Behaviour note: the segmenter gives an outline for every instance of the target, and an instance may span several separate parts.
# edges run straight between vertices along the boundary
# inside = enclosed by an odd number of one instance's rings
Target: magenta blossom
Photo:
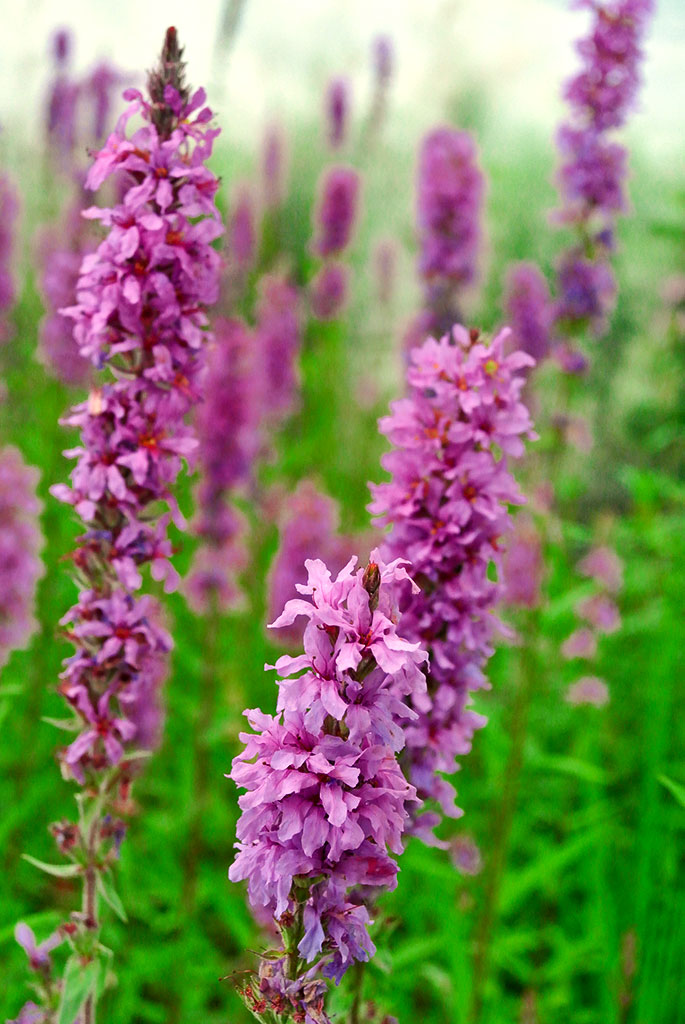
[[[400,559],[387,564],[374,551],[367,569],[356,569],[353,558],[333,580],[323,561],[307,560],[308,582],[297,587],[302,597],[289,602],[272,627],[289,626],[301,615],[306,619],[303,655],[281,657],[275,665],[280,677],[278,711],[274,717],[255,710],[246,712],[255,733],[240,735],[247,748],[233,762],[231,777],[246,792],[238,799],[243,813],[238,824],[238,853],[228,875],[233,880],[247,879],[251,904],[268,907],[282,928],[296,917],[304,930],[297,949],[307,963],[320,962],[326,975],[338,980],[354,960],[367,960],[375,951],[367,933],[369,914],[361,896],[364,888],[395,887],[397,867],[389,852],[401,852],[401,836],[407,820],[407,806],[416,793],[403,777],[396,756],[405,742],[401,723],[416,716],[402,698],[425,690],[425,652],[398,632],[398,603],[403,593],[417,591]]]
[[[407,636],[426,647],[431,657],[427,692],[418,691],[409,701],[418,716],[405,724],[406,748],[402,763],[421,800],[437,800],[443,813],[454,816],[454,788],[441,775],[455,772],[455,757],[469,752],[473,734],[486,720],[468,706],[472,693],[488,685],[484,671],[499,625],[493,610],[500,596],[500,586],[490,576],[491,563],[501,570],[502,539],[511,526],[508,507],[524,501],[508,468],[508,459],[523,455],[523,437],[534,437],[528,412],[520,400],[524,369],[534,364],[531,357],[521,352],[505,354],[509,331],[501,331],[489,346],[460,326],[439,341],[431,338],[412,352],[408,373],[409,395],[391,405],[391,414],[380,421],[380,429],[395,447],[382,459],[391,481],[373,486],[371,509],[380,525],[392,526],[383,546],[384,557],[407,557],[422,589],[402,602],[402,629]],[[418,818],[417,829],[425,839],[440,817],[430,812]]]

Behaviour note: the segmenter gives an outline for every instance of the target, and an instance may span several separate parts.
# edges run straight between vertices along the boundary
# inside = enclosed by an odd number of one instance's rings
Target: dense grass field
[[[682,232],[685,196],[671,168],[651,165],[646,151],[633,153],[632,213],[620,223],[616,262],[618,301],[607,336],[587,343],[592,372],[574,384],[571,399],[595,432],[591,453],[555,450],[548,425],[559,380],[544,371],[535,381],[541,436],[516,471],[522,485],[554,477],[561,513],[545,535],[544,601],[537,610],[503,610],[520,640],[500,647],[490,665],[491,691],[480,694],[475,706],[490,719],[456,778],[463,818],[441,826],[450,850],[430,849],[413,839],[402,856],[398,889],[382,898],[372,934],[380,952],[364,969],[364,998],[405,1024],[678,1024],[685,1021],[682,970],[685,949],[682,607],[685,602],[685,497],[683,309],[676,315],[663,298],[664,279],[685,272]],[[190,611],[181,593],[163,597],[175,643],[163,742],[134,788],[137,808],[121,853],[116,880],[129,923],[107,912],[103,938],[114,954],[115,983],[104,995],[98,1017],[106,1024],[237,1024],[249,1018],[226,976],[252,966],[266,939],[251,917],[242,886],[228,883],[237,815],[237,790],[225,776],[237,751],[244,707],[275,708],[273,674],[262,669],[279,655],[276,638],[266,633],[266,573],[279,541],[275,525],[244,504],[252,529],[245,609],[222,617],[219,630]],[[71,512],[47,493],[69,470],[61,452],[74,439],[57,421],[78,395],[48,375],[35,357],[41,306],[30,256],[33,231],[61,205],[59,188],[43,191],[45,170],[37,164],[22,177],[24,254],[14,336],[0,351],[7,396],[0,406],[0,437],[41,470],[45,573],[38,590],[39,629],[27,650],[14,653],[0,678],[0,1012],[13,1017],[26,997],[25,956],[12,938],[16,921],[25,919],[42,939],[75,907],[79,895],[73,882],[44,875],[20,857],[23,852],[50,862],[55,856],[47,825],[72,813],[73,785],[62,781],[53,753],[61,737],[44,719],[64,714],[55,688],[62,658],[70,652],[56,625],[76,597],[66,558],[78,530]],[[309,324],[301,355],[301,407],[275,439],[276,458],[260,468],[259,487],[293,486],[308,476],[340,503],[342,530],[361,534],[368,553],[368,481],[380,481],[384,442],[374,425],[402,386],[401,334],[419,298],[412,277],[414,246],[411,213],[413,152],[392,150],[381,139],[371,157],[364,152],[365,214],[352,254],[353,298],[341,320]],[[500,322],[503,272],[512,259],[534,259],[550,271],[564,235],[549,225],[554,157],[545,139],[530,137],[503,153],[485,119],[475,125],[489,186],[482,286],[469,297],[468,322],[491,330]],[[602,639],[592,672],[607,681],[611,698],[605,707],[573,706],[564,696],[581,671],[559,651],[575,624],[574,608],[592,589],[574,566],[597,538],[611,543],[624,563],[620,630]],[[297,279],[307,276],[311,197],[319,170],[327,158],[311,126],[295,132],[290,193],[270,245],[287,254]],[[388,310],[374,302],[370,268],[371,243],[381,232],[400,238],[398,297]],[[212,164],[223,181],[220,204],[227,208],[230,184],[251,160],[224,142]],[[472,875],[458,869],[458,849],[465,836],[477,844],[481,863]],[[177,566],[183,576],[197,541],[177,532]],[[344,1021],[350,997],[345,982],[332,997],[331,1012]],[[180,507],[192,514],[191,477],[181,480]]]

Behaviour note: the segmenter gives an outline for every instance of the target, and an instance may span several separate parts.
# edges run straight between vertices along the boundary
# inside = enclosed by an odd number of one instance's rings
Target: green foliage
[[[598,379],[579,400],[589,414],[602,401],[591,458],[565,457],[561,492],[571,523],[550,547],[541,639],[517,802],[492,936],[492,959],[481,1024],[510,1024],[521,1019],[572,1024],[670,1024],[684,1018],[680,982],[685,920],[678,861],[683,841],[682,654],[685,548],[684,487],[674,446],[663,435],[635,428],[645,403],[672,432],[683,426],[672,378],[680,365],[674,349],[660,346],[657,287],[677,245],[669,199],[669,183],[638,167],[635,221],[625,227],[618,262],[621,297],[606,355],[597,354]],[[216,713],[202,741],[208,756],[209,797],[199,819],[201,855],[189,880],[188,835],[196,813],[196,728],[206,685],[207,623],[192,616],[179,594],[167,601],[175,643],[163,747],[144,766],[134,789],[137,806],[117,867],[117,890],[108,874],[99,880],[116,983],[106,957],[86,967],[70,959],[59,1024],[70,1024],[93,986],[103,990],[98,1020],[106,1024],[244,1024],[249,1018],[225,976],[251,967],[266,942],[246,906],[243,889],[227,882],[237,819],[236,789],[224,777],[239,746],[243,707],[274,707],[273,674],[262,671],[279,653],[265,629],[264,577],[278,539],[249,509],[255,536],[246,610],[223,620],[217,644]],[[61,780],[52,754],[67,735],[54,730],[65,710],[55,688],[61,659],[68,651],[55,626],[75,596],[63,559],[72,546],[77,525],[47,489],[69,472],[60,450],[73,440],[56,422],[72,399],[33,359],[40,305],[29,277],[16,313],[17,337],[3,352],[9,400],[0,408],[0,430],[42,473],[46,572],[37,601],[40,630],[28,651],[14,654],[0,684],[0,851],[0,986],[5,1014],[14,1015],[25,998],[25,956],[12,939],[15,921],[26,920],[42,939],[76,907],[75,865],[56,871],[48,824],[73,813],[73,787]],[[278,439],[278,460],[265,470],[263,484],[313,475],[341,504],[344,530],[366,528],[367,480],[381,478],[375,418],[398,388],[400,360],[391,352],[392,328],[372,307],[364,274],[370,241],[392,215],[395,233],[411,239],[410,210],[391,209],[383,168],[405,196],[411,187],[411,160],[386,150],[377,168],[370,166],[365,199],[371,216],[354,254],[359,288],[346,322],[309,332],[303,358],[303,406]],[[373,934],[380,951],[364,972],[364,997],[407,1024],[469,1024],[474,936],[484,901],[483,876],[462,877],[446,852],[411,842],[402,858],[398,889],[382,899]],[[480,315],[486,327],[496,323],[503,268],[510,259],[536,257],[549,270],[558,242],[545,226],[544,210],[552,204],[544,153],[536,139],[504,163],[493,138],[484,137],[483,161],[491,176],[492,255]],[[612,700],[606,708],[573,707],[564,701],[565,688],[582,672],[558,653],[574,622],[574,607],[589,591],[573,567],[590,542],[598,512],[612,517],[612,536],[626,569],[621,630],[601,643],[596,672],[608,681]],[[443,839],[467,833],[477,841],[487,868],[511,734],[511,713],[518,683],[520,648],[501,647],[492,662],[493,691],[480,695],[476,707],[490,718],[457,778],[464,819],[443,826]],[[294,265],[303,273],[312,170],[283,213],[280,233],[292,240]],[[180,570],[189,564],[193,541],[178,534]],[[362,383],[376,383],[378,401],[361,401]],[[342,1013],[350,1003],[344,983],[332,998]],[[184,511],[192,507],[187,480],[179,498]],[[306,166],[300,148],[295,148],[294,169]],[[640,249],[640,276],[630,259]],[[52,954],[62,964],[64,947]]]

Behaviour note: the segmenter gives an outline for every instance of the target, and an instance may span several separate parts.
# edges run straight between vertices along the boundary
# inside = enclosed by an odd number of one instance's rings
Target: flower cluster
[[[391,415],[380,420],[380,429],[395,447],[382,461],[392,480],[372,486],[373,500],[370,506],[379,524],[393,527],[383,546],[384,557],[406,556],[421,590],[402,604],[402,630],[407,637],[423,644],[431,655],[427,691],[410,698],[418,717],[406,724],[405,768],[421,799],[435,798],[446,815],[455,815],[453,787],[437,773],[454,773],[456,756],[469,752],[473,733],[485,720],[467,706],[472,692],[488,685],[482,668],[493,651],[493,639],[498,626],[493,610],[501,589],[488,573],[492,562],[500,568],[502,537],[511,524],[507,506],[523,500],[507,465],[507,458],[523,454],[522,436],[533,437],[529,415],[519,397],[524,381],[521,371],[534,363],[525,353],[504,354],[509,331],[503,329],[488,346],[477,335],[459,326],[439,341],[430,338],[412,353],[407,376],[411,394],[393,404]],[[440,817],[429,812],[419,817],[416,830],[425,836]]]
[[[196,490],[197,516],[193,526],[202,543],[196,554],[188,581],[189,596],[194,609],[207,612],[215,599],[219,608],[229,608],[235,604],[239,594],[235,581],[236,574],[245,567],[245,554],[243,545],[244,519],[231,502],[232,496],[249,486],[259,446],[258,420],[260,410],[254,384],[254,337],[243,322],[237,319],[217,319],[213,325],[215,341],[209,353],[205,397],[198,410],[197,427],[202,478]]]
[[[44,571],[39,555],[43,541],[38,522],[41,504],[36,495],[38,472],[25,464],[18,450],[9,446],[0,450],[0,667],[7,663],[11,651],[24,647],[36,628],[33,611],[36,586]]]
[[[313,553],[327,564],[336,573],[351,557],[354,538],[338,534],[339,516],[337,505],[333,499],[317,490],[312,481],[304,479],[286,500],[278,516],[279,522],[280,544],[269,572],[268,582],[270,619],[276,618],[284,606],[296,593],[296,585],[306,581],[305,560]],[[281,643],[302,643],[302,625],[294,622],[291,627],[281,627],[278,638]]]
[[[14,251],[15,235],[19,210],[19,201],[15,185],[7,175],[1,173],[0,178],[0,342],[6,341],[10,336],[11,332],[5,317],[15,300],[15,285],[12,264]]]
[[[642,38],[654,5],[652,0],[583,0],[583,4],[593,12],[593,22],[589,35],[578,42],[577,49],[582,61],[581,69],[566,85],[564,95],[571,107],[570,119],[559,127],[558,142],[561,158],[558,181],[563,202],[561,220],[577,226],[579,242],[563,255],[558,270],[559,299],[555,311],[555,319],[564,327],[588,323],[596,333],[601,333],[614,299],[615,286],[608,259],[613,243],[614,216],[625,209],[626,151],[606,134],[622,125],[634,101],[639,83]]]
[[[398,603],[405,593],[418,592],[399,559],[386,564],[375,551],[366,569],[357,568],[353,557],[334,580],[322,560],[307,560],[308,582],[296,588],[311,599],[290,600],[272,627],[289,626],[300,616],[306,617],[303,655],[281,657],[275,665],[280,677],[277,715],[271,716],[254,709],[245,713],[255,733],[240,735],[246,749],[234,760],[230,778],[247,792],[238,799],[243,813],[237,825],[238,853],[228,875],[234,881],[247,879],[250,903],[267,908],[279,924],[284,940],[284,955],[311,964],[318,960],[325,976],[338,980],[353,961],[368,959],[375,951],[367,931],[369,916],[363,890],[395,887],[398,867],[388,851],[401,853],[401,836],[407,820],[407,803],[415,798],[414,788],[405,780],[396,758],[405,741],[403,723],[417,718],[405,699],[416,699],[425,688],[425,652],[398,632]],[[287,978],[294,981],[300,974],[291,969]]]
[[[420,252],[418,269],[424,284],[424,305],[428,315],[423,326],[424,331],[446,332],[459,319],[458,292],[475,278],[480,234],[480,218],[484,189],[484,178],[477,164],[476,146],[469,134],[444,126],[432,130],[423,140],[419,156],[417,187],[417,218]]]
[[[134,89],[124,94],[131,103],[94,161],[85,184],[94,190],[115,173],[127,183],[121,202],[113,208],[85,211],[110,229],[106,239],[83,262],[75,306],[69,310],[79,351],[98,369],[109,367],[114,377],[73,408],[65,423],[81,430],[81,444],[67,453],[77,460],[69,486],[57,485],[52,493],[74,506],[87,528],[73,557],[82,589],[78,602],[64,620],[77,651],[65,664],[61,691],[75,711],[83,731],[60,755],[65,774],[83,782],[87,773],[117,763],[137,731],[128,711],[138,704],[170,643],[151,598],[137,596],[144,564],[171,589],[176,579],[167,532],[170,515],[156,516],[152,510],[165,501],[176,515],[171,489],[182,464],[198,443],[183,418],[197,398],[207,336],[205,308],[217,299],[219,258],[210,244],[222,231],[214,201],[218,180],[204,165],[217,131],[207,126],[211,118],[201,89],[190,99],[182,85],[163,80],[168,68],[150,76],[151,103]],[[128,138],[127,123],[140,114],[144,123]]]

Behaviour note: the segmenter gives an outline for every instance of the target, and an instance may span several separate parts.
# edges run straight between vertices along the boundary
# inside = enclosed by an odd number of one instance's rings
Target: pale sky
[[[289,121],[318,112],[322,87],[330,74],[346,72],[352,79],[356,105],[363,109],[369,92],[369,48],[374,35],[383,31],[393,38],[397,56],[388,131],[412,139],[444,115],[445,97],[474,83],[489,89],[493,116],[506,132],[534,124],[550,132],[561,115],[560,84],[576,65],[572,41],[584,32],[588,13],[569,10],[563,0],[247,0],[235,46],[222,76],[223,96],[209,85],[210,98],[227,133],[248,143],[258,138],[267,115],[282,112]],[[0,73],[0,120],[6,131],[34,134],[40,128],[40,104],[47,80],[47,39],[56,26],[70,26],[77,37],[76,67],[84,69],[103,56],[126,70],[141,71],[152,65],[167,26],[175,23],[186,48],[191,83],[208,85],[211,73],[213,48],[224,0],[0,0],[0,17],[3,28],[3,58]],[[649,38],[640,111],[633,117],[629,133],[634,144],[644,139],[649,152],[659,159],[683,154],[685,119],[685,3],[680,0],[660,0]]]

